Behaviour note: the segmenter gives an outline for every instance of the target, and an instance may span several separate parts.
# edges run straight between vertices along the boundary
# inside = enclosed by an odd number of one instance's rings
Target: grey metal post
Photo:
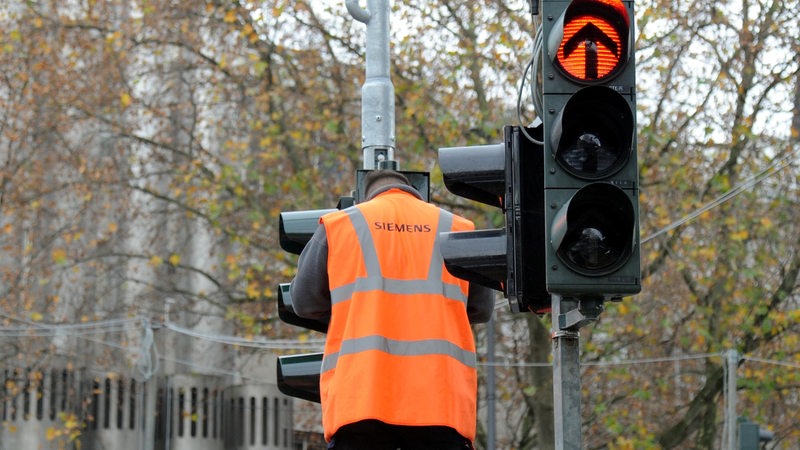
[[[552,332],[553,358],[554,421],[555,450],[580,450],[582,445],[581,426],[581,411],[580,398],[581,392],[579,354],[579,333],[575,330],[561,330],[559,317],[565,312],[577,309],[577,301],[569,299],[563,299],[558,295],[552,295]]]
[[[727,435],[728,449],[733,450],[737,449],[738,444],[737,435],[737,416],[736,412],[737,394],[737,371],[739,358],[738,353],[734,348],[727,351],[727,381],[726,404],[726,413]]]
[[[579,328],[597,319],[603,308],[602,300],[583,300],[552,294],[552,334],[553,356],[554,424],[555,450],[580,450],[582,446],[581,391],[581,378],[579,356]]]
[[[394,89],[390,76],[390,53],[389,49],[390,35],[390,9],[389,0],[367,0],[367,9],[362,8],[357,0],[346,0],[346,7],[353,18],[367,25],[366,48],[366,78],[362,88],[362,135],[363,169],[377,169],[382,161],[394,161],[395,139],[395,108]]]
[[[156,403],[157,392],[156,387],[157,382],[156,377],[152,376],[143,381],[145,389],[139,395],[144,397],[144,402],[140,403],[144,405],[143,414],[143,450],[153,450],[155,447],[155,435]]]

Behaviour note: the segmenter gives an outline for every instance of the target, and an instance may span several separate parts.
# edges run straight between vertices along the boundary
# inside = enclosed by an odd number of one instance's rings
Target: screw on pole
[[[389,0],[367,0],[367,7],[363,9],[358,0],[346,0],[347,10],[355,20],[367,25],[366,48],[366,78],[362,88],[362,137],[363,169],[390,168],[398,169],[394,161],[395,139],[395,108],[394,89],[390,75],[390,60],[389,45],[390,25],[389,21],[390,11]]]

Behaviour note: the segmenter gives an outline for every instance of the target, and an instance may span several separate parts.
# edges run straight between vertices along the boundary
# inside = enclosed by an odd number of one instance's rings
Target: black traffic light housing
[[[504,140],[501,144],[439,148],[439,161],[445,185],[454,194],[502,209],[504,213],[505,228],[497,229],[442,233],[441,251],[447,268],[454,276],[503,292],[510,304],[512,311],[542,313],[551,309],[550,296],[545,290],[543,274],[544,256],[541,240],[544,225],[543,210],[543,148],[536,140],[541,139],[541,128],[523,129],[517,126],[505,126]]]
[[[641,291],[641,278],[639,244],[638,176],[635,119],[635,66],[633,46],[633,2],[618,0],[574,0],[570,2],[542,0],[543,30],[547,45],[542,57],[543,80],[542,84],[544,135],[544,199],[545,281],[547,292],[582,299],[617,299]]]
[[[279,356],[277,363],[277,384],[280,391],[286,395],[320,403],[319,379],[323,352],[295,355]],[[279,242],[282,249],[293,254],[299,255],[312,236],[318,225],[321,217],[328,213],[336,211],[336,209],[312,210],[284,212],[279,213]],[[280,283],[277,302],[279,318],[286,323],[324,333],[327,332],[328,323],[299,317],[294,312],[290,291],[291,283]],[[340,201],[340,206],[352,203],[344,196]]]

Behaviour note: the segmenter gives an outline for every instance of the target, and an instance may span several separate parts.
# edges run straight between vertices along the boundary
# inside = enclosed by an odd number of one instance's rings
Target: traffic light
[[[571,297],[593,299],[615,299],[641,291],[638,214],[638,175],[635,130],[635,63],[633,43],[633,2],[618,0],[582,0],[562,1],[542,0],[543,30],[546,45],[542,57],[543,137],[544,149],[545,275],[547,292]]]
[[[277,384],[280,391],[286,395],[320,403],[319,381],[323,352],[297,355],[279,356],[277,364]],[[279,240],[281,248],[290,253],[299,255],[310,239],[317,227],[322,216],[337,209],[304,210],[303,211],[281,212],[279,216]],[[291,283],[280,283],[278,291],[278,313],[281,320],[289,324],[325,333],[327,329],[327,323],[300,317],[294,313],[290,291]],[[343,198],[340,204],[348,202]]]
[[[544,254],[541,242],[544,224],[543,170],[542,147],[528,136],[541,139],[541,128],[522,129],[516,126],[505,126],[504,131],[504,142],[500,144],[439,148],[439,162],[445,185],[453,194],[503,209],[505,228],[443,233],[440,248],[447,269],[455,276],[503,292],[508,299],[512,311],[542,313],[548,311],[551,306],[549,294],[544,289]]]

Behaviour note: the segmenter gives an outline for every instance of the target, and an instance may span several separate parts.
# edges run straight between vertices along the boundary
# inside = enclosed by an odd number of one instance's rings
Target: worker
[[[368,172],[363,183],[364,201],[352,207],[325,215],[299,258],[297,274],[291,285],[294,312],[299,316],[329,322],[320,379],[323,428],[329,450],[459,450],[471,448],[476,432],[477,389],[476,352],[470,323],[484,323],[491,318],[494,302],[492,290],[455,278],[446,270],[439,250],[440,232],[473,230],[473,223],[424,201],[402,173],[388,169]]]

